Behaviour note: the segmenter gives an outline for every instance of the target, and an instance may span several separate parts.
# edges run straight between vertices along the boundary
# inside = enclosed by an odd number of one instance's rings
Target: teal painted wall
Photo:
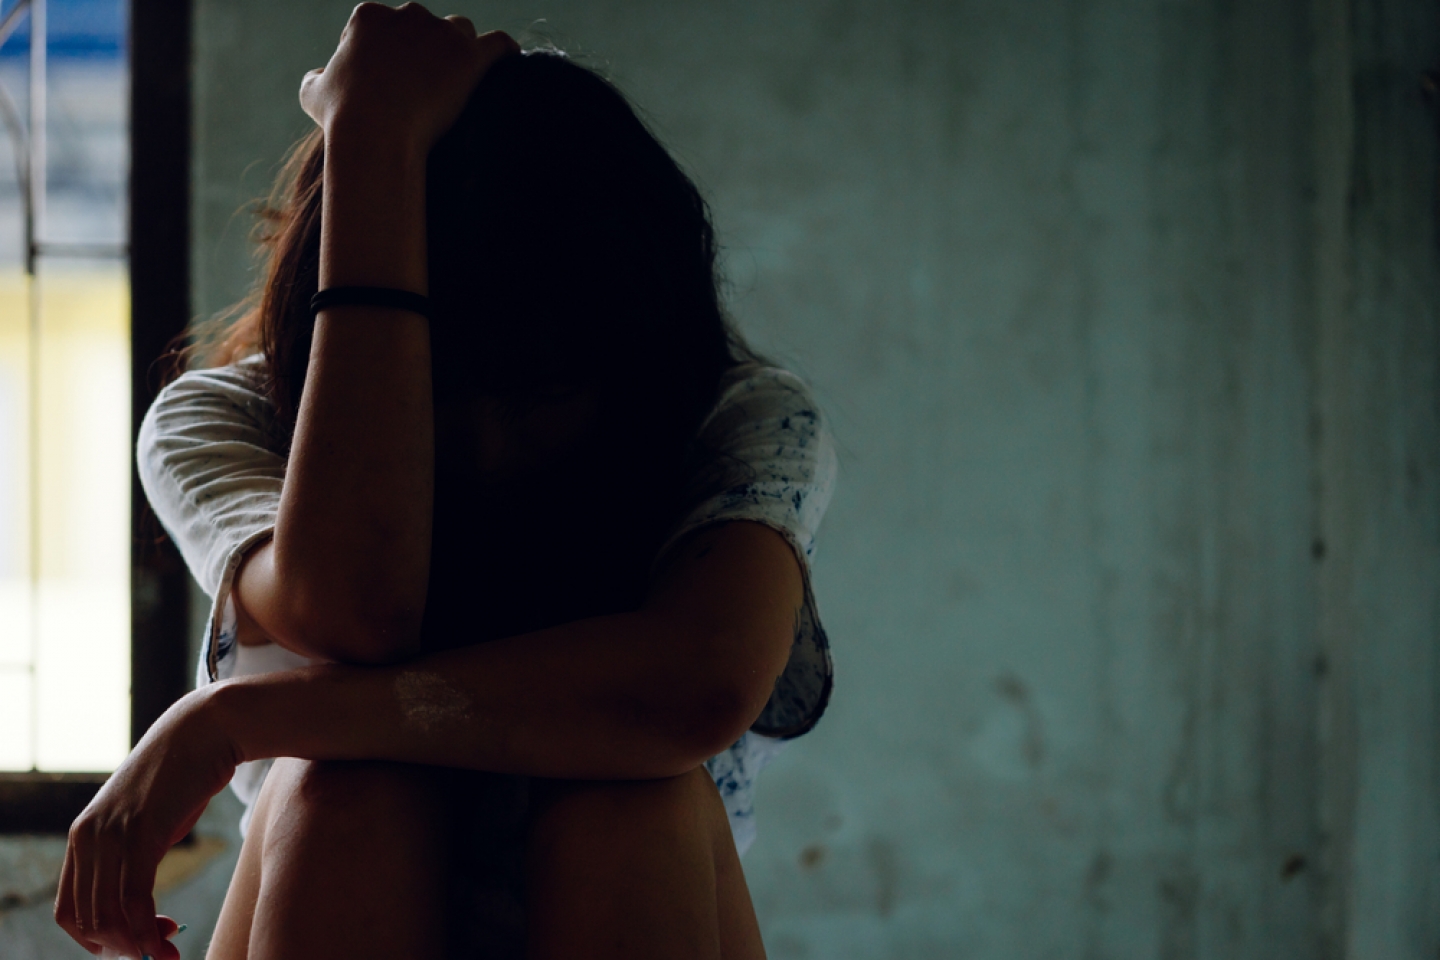
[[[1389,936],[1437,945],[1435,748],[1435,699],[1436,600],[1435,245],[1421,236],[1435,141],[1412,82],[1437,51],[1435,24],[1410,3],[1377,7],[1373,18],[1283,2],[816,2],[800,4],[504,3],[456,7],[482,24],[544,36],[610,70],[708,190],[727,249],[735,312],[750,333],[813,380],[843,447],[841,483],[823,534],[816,581],[840,669],[831,716],[762,779],[760,840],[746,867],[774,957],[1062,956],[1312,956],[1335,932],[1316,922],[1318,902],[1347,917],[1348,896],[1377,899]],[[242,290],[244,221],[233,210],[264,187],[277,155],[307,123],[293,101],[297,76],[325,59],[348,4],[199,4],[197,307],[214,310]],[[1360,854],[1326,883],[1320,828],[1347,784]],[[1432,852],[1405,894],[1384,873],[1403,872],[1405,837]],[[1362,698],[1337,732],[1331,683]],[[1326,42],[1351,73],[1347,87],[1316,64]],[[1358,216],[1319,204],[1368,185]],[[1358,348],[1372,357],[1364,371],[1339,373]],[[1411,492],[1394,503],[1391,487],[1408,471]],[[1363,700],[1372,682],[1396,693]]]
[[[1440,33],[1432,6],[1410,0],[1221,3],[1216,0],[1030,0],[669,4],[640,0],[456,3],[478,23],[549,38],[611,72],[708,191],[726,249],[734,312],[757,342],[811,379],[842,447],[841,482],[822,534],[815,582],[839,669],[831,714],[761,778],[758,843],[745,865],[772,958],[1433,958],[1440,947],[1440,425],[1435,120],[1419,91],[1419,72],[1440,66]],[[213,312],[242,295],[249,278],[243,203],[264,192],[283,148],[308,126],[294,99],[300,74],[326,60],[350,4],[199,0],[196,25],[195,310]]]

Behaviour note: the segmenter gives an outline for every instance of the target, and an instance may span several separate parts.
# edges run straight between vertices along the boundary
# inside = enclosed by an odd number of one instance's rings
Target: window
[[[126,76],[122,0],[29,0],[8,10],[17,27],[0,50],[0,81],[7,91],[22,88],[27,108],[22,125],[12,109],[2,195],[8,236],[0,237],[5,272],[0,294],[0,725],[0,769],[112,770],[129,747],[129,344],[124,236],[126,185]]]
[[[190,4],[173,0],[0,0],[0,297],[0,832],[62,829],[158,714],[186,688],[187,586],[183,567],[144,509],[131,462],[135,427],[158,387],[151,365],[188,319],[188,65]],[[147,215],[128,218],[130,203]]]

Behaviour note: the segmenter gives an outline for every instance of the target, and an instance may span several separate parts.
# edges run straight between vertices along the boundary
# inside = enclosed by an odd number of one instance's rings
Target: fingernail
[[[148,955],[144,955],[141,960],[154,960],[153,956]]]
[[[188,928],[188,924],[180,923],[177,929],[177,933],[182,933]]]

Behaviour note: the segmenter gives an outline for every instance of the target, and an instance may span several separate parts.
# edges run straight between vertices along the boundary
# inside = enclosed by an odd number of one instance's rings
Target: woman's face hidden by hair
[[[598,403],[592,391],[572,390],[532,399],[524,403],[482,396],[438,402],[435,409],[437,450],[450,459],[449,465],[482,487],[520,484],[581,456],[604,437]]]

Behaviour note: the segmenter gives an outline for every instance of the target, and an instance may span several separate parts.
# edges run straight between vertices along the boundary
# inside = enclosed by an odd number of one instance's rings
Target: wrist
[[[346,286],[379,286],[428,294],[425,225],[425,154],[407,143],[359,139],[338,133],[333,153],[328,140],[325,162],[319,287]]]
[[[386,125],[376,122],[367,122],[362,118],[337,118],[324,126],[325,154],[327,174],[332,165],[343,167],[347,171],[351,169],[379,168],[389,173],[398,171],[422,176],[430,148],[419,137],[402,129],[385,130]]]
[[[199,689],[192,694],[196,699],[195,707],[191,714],[192,721],[215,752],[229,758],[230,762],[236,765],[251,759],[258,759],[246,755],[245,746],[242,742],[243,727],[239,722],[243,710],[235,701],[242,698],[244,686],[233,681],[220,681]]]

